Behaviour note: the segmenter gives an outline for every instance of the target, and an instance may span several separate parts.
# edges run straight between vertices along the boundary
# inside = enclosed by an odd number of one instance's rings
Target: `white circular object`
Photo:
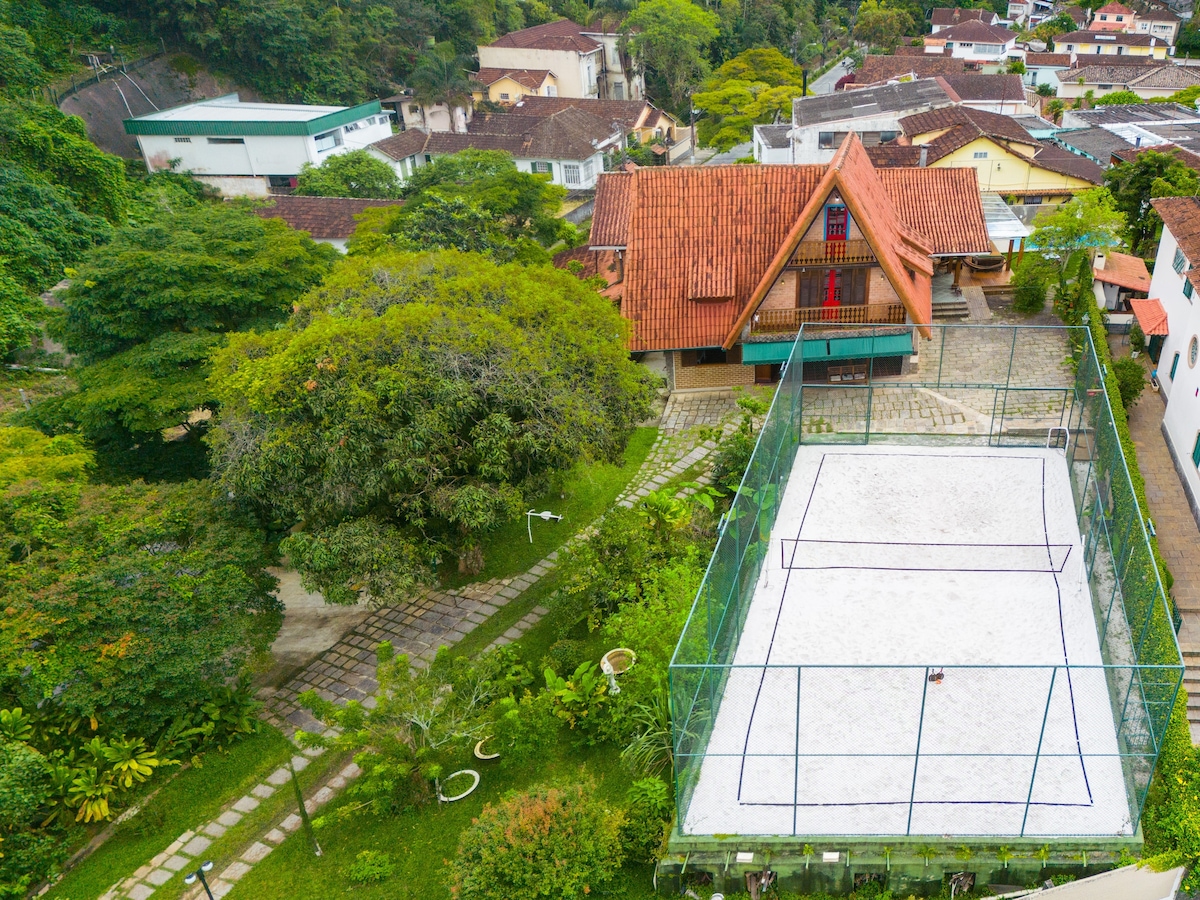
[[[492,739],[489,737],[478,741],[474,748],[474,756],[478,759],[485,761],[496,759],[500,757],[500,753],[484,753],[482,748],[486,741]]]
[[[455,802],[469,796],[479,785],[481,776],[476,770],[461,770],[451,774],[445,779],[447,783],[460,775],[469,775],[473,777],[473,781],[470,787],[461,793],[453,796],[447,797],[442,794],[439,786],[438,797],[441,802]]]

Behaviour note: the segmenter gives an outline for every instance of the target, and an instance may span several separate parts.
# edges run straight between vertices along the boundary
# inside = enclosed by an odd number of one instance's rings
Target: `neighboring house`
[[[366,147],[392,133],[389,118],[377,100],[351,107],[241,102],[237,93],[192,103],[125,120],[125,132],[135,136],[149,173],[173,169],[188,173],[228,195],[266,196],[271,189],[290,189],[304,164],[318,165],[331,155]]]
[[[263,204],[254,206],[253,212],[261,218],[279,218],[296,230],[308,232],[315,241],[327,243],[344,253],[348,239],[353,235],[358,223],[356,218],[369,208],[399,206],[403,201],[367,199],[314,197],[291,195],[274,196]]]
[[[1059,35],[1054,38],[1054,51],[1061,53],[1144,56],[1152,56],[1157,59],[1166,59],[1169,44],[1147,34],[1111,33],[1084,31]]]
[[[1054,11],[1052,15],[1065,14],[1076,24],[1078,30],[1086,30],[1089,22],[1089,10],[1077,5],[1072,4]]]
[[[1035,13],[1036,6],[1033,0],[1009,0],[1007,11],[1007,18],[1014,22],[1021,22],[1027,19]]]
[[[1057,90],[1060,83],[1058,74],[1072,68],[1085,68],[1091,65],[1114,65],[1151,67],[1163,64],[1152,56],[1133,56],[1127,55],[1068,53],[1039,53],[1031,52],[1026,54],[1025,62],[1026,72],[1023,79],[1028,86],[1035,87],[1039,84],[1049,84]]]
[[[792,163],[824,164],[832,159],[848,133],[853,131],[866,146],[889,142],[900,134],[899,119],[917,113],[953,105],[944,85],[938,79],[925,79],[856,90],[796,98],[793,102]]]
[[[976,64],[946,56],[876,55],[867,55],[855,74],[855,83],[846,87],[855,90],[893,80],[915,81],[921,78],[960,74],[979,70]]]
[[[473,103],[470,99],[462,106],[450,107],[447,103],[425,104],[417,101],[410,90],[403,93],[387,97],[380,101],[383,106],[395,111],[397,123],[401,131],[414,128],[426,131],[452,131],[465,132],[473,114]]]
[[[931,279],[936,260],[991,253],[974,173],[963,169],[896,169],[875,171],[858,136],[850,134],[827,165],[674,167],[604,175],[597,190],[590,249],[618,252],[621,277],[608,290],[619,295],[621,314],[631,325],[629,349],[665,371],[672,390],[709,389],[777,380],[802,324],[805,328],[805,377],[837,381],[862,379],[871,359],[876,377],[914,370],[932,319]],[[871,339],[821,327],[847,323],[873,326]]]
[[[543,118],[569,108],[575,108],[619,128],[627,139],[635,139],[642,144],[650,144],[660,139],[667,150],[667,162],[674,162],[691,151],[691,129],[670,114],[655,107],[646,100],[600,100],[567,98],[563,97],[553,98],[527,96],[513,105],[511,112],[519,115]]]
[[[1073,99],[1085,96],[1089,92],[1097,99],[1111,93],[1130,90],[1144,100],[1169,97],[1178,91],[1200,83],[1200,73],[1191,68],[1166,63],[1155,67],[1094,65],[1059,71],[1056,76],[1059,81],[1057,96],[1064,99]]]
[[[1054,137],[1055,143],[1074,153],[1084,156],[1106,167],[1126,151],[1134,152],[1151,148],[1165,151],[1175,144],[1194,146],[1200,145],[1200,113],[1190,107],[1172,103],[1142,103],[1144,104],[1104,106],[1089,110],[1068,110],[1063,113],[1062,128]]]
[[[1025,88],[1020,75],[996,74],[961,74],[941,76],[937,79],[946,89],[948,96],[955,102],[967,107],[1005,115],[1028,115],[1036,113],[1036,108],[1028,103]]]
[[[543,118],[507,113],[476,115],[467,133],[413,131],[422,138],[397,135],[379,142],[370,148],[375,155],[391,163],[402,180],[410,176],[412,168],[405,172],[403,166],[422,166],[436,156],[456,153],[466,149],[501,150],[512,155],[519,171],[550,175],[550,182],[575,191],[595,188],[597,178],[604,170],[605,154],[620,150],[624,136],[619,123],[605,121],[574,107],[568,107]]]
[[[477,103],[484,101],[505,104],[513,103],[528,95],[552,97],[557,96],[557,76],[549,70],[511,69],[485,68],[471,75],[471,79],[476,85],[472,91],[472,98]]]
[[[756,162],[763,164],[787,164],[791,162],[791,140],[789,134],[792,127],[789,123],[779,125],[754,125],[753,130],[753,156]]]
[[[1167,402],[1162,424],[1162,430],[1194,514],[1200,520],[1200,308],[1197,304],[1197,289],[1200,285],[1200,271],[1193,267],[1200,262],[1200,197],[1172,197],[1152,200],[1152,205],[1164,223],[1149,291],[1150,300],[1132,303],[1140,324],[1150,343],[1151,356],[1157,364],[1157,377]]]
[[[1095,32],[1131,32],[1135,30],[1135,11],[1117,2],[1111,2],[1097,9],[1093,15],[1088,30]]]
[[[1093,281],[1098,304],[1106,310],[1124,312],[1130,308],[1126,303],[1131,299],[1145,299],[1152,281],[1144,260],[1139,257],[1113,251],[1097,253],[1093,262]]]
[[[989,25],[977,20],[971,20],[945,29],[933,35],[927,35],[924,40],[925,51],[935,53],[948,52],[952,57],[982,63],[996,63],[1006,61],[1010,58],[1022,58],[1024,51],[1016,47],[1017,33],[995,25]]]
[[[907,156],[884,146],[879,156],[869,151],[877,165],[909,164],[943,168],[968,167],[975,169],[980,190],[1019,197],[1024,205],[1034,205],[1068,199],[1077,192],[1093,188],[1103,180],[1103,169],[1095,163],[1033,138],[1026,129],[1009,117],[959,106],[940,109],[904,118],[899,122],[904,136],[902,142],[911,146]]]
[[[1178,36],[1181,21],[1180,17],[1164,7],[1155,7],[1146,11],[1137,13],[1135,21],[1135,32],[1152,35],[1169,44],[1174,45]]]
[[[997,25],[1000,19],[993,10],[975,9],[945,8],[938,7],[931,10],[931,32],[935,34],[966,21],[980,21],[988,25]]]
[[[620,52],[621,35],[608,30],[602,22],[597,26],[582,26],[565,19],[508,33],[488,45],[478,47],[478,56],[481,69],[517,70],[545,70],[555,73],[557,93],[563,97],[623,100],[644,98],[644,79]]]

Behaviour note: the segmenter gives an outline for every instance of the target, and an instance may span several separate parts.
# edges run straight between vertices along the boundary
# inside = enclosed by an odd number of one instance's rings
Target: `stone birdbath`
[[[607,652],[601,659],[601,670],[608,677],[609,687],[609,693],[614,695],[621,692],[615,677],[628,671],[636,663],[636,655],[633,650],[626,648],[616,648]]]

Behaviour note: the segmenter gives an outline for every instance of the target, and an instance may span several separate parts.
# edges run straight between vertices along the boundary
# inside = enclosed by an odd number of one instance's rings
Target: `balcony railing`
[[[876,258],[868,242],[864,240],[848,240],[844,241],[801,241],[792,257],[791,266],[858,264],[872,264],[876,262]]]
[[[825,323],[836,324],[904,324],[906,317],[905,308],[901,303],[888,304],[846,305],[839,306],[778,309],[760,309],[751,323],[751,333],[782,333],[798,331],[802,324],[808,325]]]

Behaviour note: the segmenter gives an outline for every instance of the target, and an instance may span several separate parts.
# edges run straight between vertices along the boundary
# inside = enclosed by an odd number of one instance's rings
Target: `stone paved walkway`
[[[1131,435],[1137,450],[1139,468],[1145,481],[1148,512],[1155,525],[1159,549],[1174,579],[1171,595],[1184,620],[1178,635],[1186,666],[1184,687],[1189,693],[1188,710],[1193,742],[1200,743],[1200,531],[1193,516],[1160,428],[1164,410],[1162,397],[1147,390],[1128,415]]]

